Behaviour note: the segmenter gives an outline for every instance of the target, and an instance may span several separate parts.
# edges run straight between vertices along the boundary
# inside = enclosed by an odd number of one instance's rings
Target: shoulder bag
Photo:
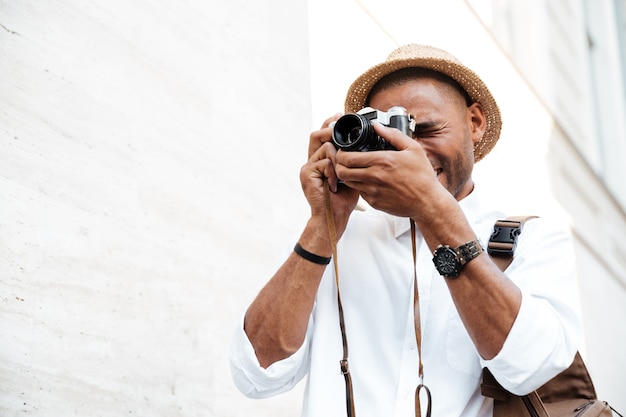
[[[494,406],[493,417],[612,417],[612,411],[621,417],[621,415],[604,401],[598,400],[590,375],[578,351],[571,366],[548,382],[537,390],[523,396],[518,396],[509,392],[502,387],[487,368],[483,368],[483,378],[481,386],[483,396],[494,398]],[[512,262],[517,239],[526,221],[534,216],[525,217],[511,217],[504,220],[499,220],[495,223],[493,232],[488,245],[488,253],[503,272]]]

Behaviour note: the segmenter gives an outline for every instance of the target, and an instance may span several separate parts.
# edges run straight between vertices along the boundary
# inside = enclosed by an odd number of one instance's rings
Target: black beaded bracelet
[[[328,265],[332,258],[323,257],[312,253],[306,250],[298,243],[294,247],[294,252],[303,258],[307,260],[316,264],[323,265]]]

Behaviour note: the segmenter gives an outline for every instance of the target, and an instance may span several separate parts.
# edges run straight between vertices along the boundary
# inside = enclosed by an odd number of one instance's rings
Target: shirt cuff
[[[516,395],[525,395],[537,389],[570,365],[577,349],[577,338],[566,338],[562,329],[569,327],[567,323],[561,323],[553,308],[548,301],[534,297],[529,293],[522,290],[522,300],[519,312],[501,350],[496,357],[490,360],[481,360],[482,367],[487,367],[505,389]]]
[[[251,398],[266,398],[292,389],[306,374],[307,369],[305,362],[308,350],[308,341],[306,337],[302,346],[293,355],[274,363],[267,368],[261,367],[255,353],[254,348],[243,328],[243,316],[239,325],[238,325],[232,338],[230,359],[231,371],[234,383],[243,394]]]

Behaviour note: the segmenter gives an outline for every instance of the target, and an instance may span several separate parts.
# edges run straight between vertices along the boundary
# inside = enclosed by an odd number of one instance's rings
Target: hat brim
[[[430,56],[426,57],[419,57],[391,59],[372,67],[356,79],[349,88],[345,102],[345,113],[355,113],[364,107],[369,94],[373,86],[383,77],[401,69],[414,67],[430,69],[442,73],[455,80],[467,93],[473,102],[478,102],[482,106],[486,119],[486,129],[482,139],[474,147],[474,159],[476,163],[485,157],[494,147],[499,137],[502,124],[500,111],[494,98],[482,80],[473,71],[451,58],[446,58],[438,56]]]

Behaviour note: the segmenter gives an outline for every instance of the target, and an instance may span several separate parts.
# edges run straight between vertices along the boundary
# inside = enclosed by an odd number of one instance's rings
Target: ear
[[[478,143],[482,138],[485,132],[486,128],[486,117],[483,109],[480,103],[475,102],[467,108],[467,119],[470,130],[471,137],[474,144]]]

